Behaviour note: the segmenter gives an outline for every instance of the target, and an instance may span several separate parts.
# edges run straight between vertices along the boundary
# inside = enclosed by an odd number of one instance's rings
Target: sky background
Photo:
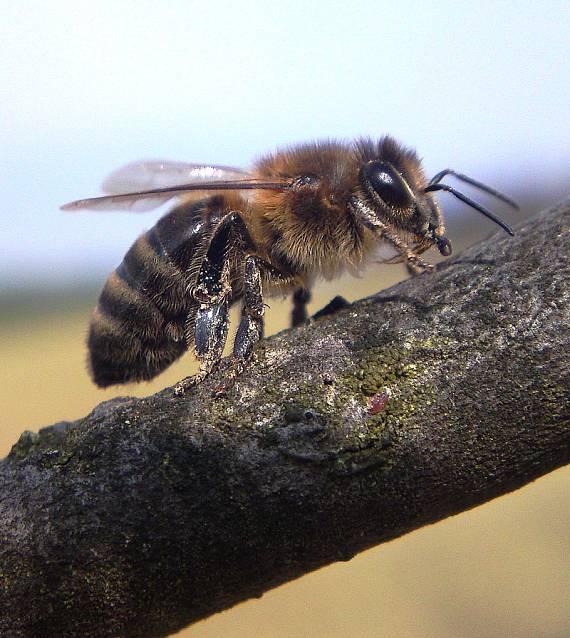
[[[570,189],[570,11],[568,2],[357,2],[196,2],[172,1],[159,2],[0,2],[0,186],[3,202],[0,212],[0,288],[68,284],[102,277],[118,264],[135,237],[153,224],[161,213],[62,213],[58,207],[66,201],[98,194],[101,181],[110,171],[134,159],[156,158],[212,162],[247,166],[255,157],[279,146],[315,138],[391,134],[420,151],[430,175],[449,165],[514,194],[541,191],[554,201]],[[472,214],[441,198],[447,210]],[[490,230],[481,219],[482,233]],[[449,234],[453,239],[453,211]]]

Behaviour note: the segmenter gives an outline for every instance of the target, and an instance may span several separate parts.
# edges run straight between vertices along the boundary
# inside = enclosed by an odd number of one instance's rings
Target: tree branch
[[[570,460],[570,230],[570,201],[525,223],[514,240],[499,234],[440,266],[435,274],[417,277],[300,329],[282,333],[260,343],[254,363],[223,398],[213,399],[213,390],[223,378],[223,369],[188,395],[178,399],[170,389],[145,399],[119,399],[103,403],[84,419],[45,428],[38,434],[24,433],[0,467],[0,635],[12,637],[124,636],[159,637],[330,562],[349,559],[357,552],[510,491]]]

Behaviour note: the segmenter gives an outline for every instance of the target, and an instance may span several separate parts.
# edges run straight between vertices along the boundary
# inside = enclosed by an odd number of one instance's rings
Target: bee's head
[[[415,243],[427,247],[435,244],[442,255],[450,255],[452,251],[451,243],[444,235],[445,229],[441,213],[434,197],[422,188],[423,184],[414,183],[410,176],[405,177],[391,161],[376,159],[362,164],[359,173],[361,192],[369,208],[374,212],[377,226],[383,224],[411,235]]]
[[[511,199],[473,179],[449,169],[440,172],[428,181],[423,172],[420,160],[414,151],[401,146],[389,136],[378,141],[362,140],[356,144],[355,151],[359,165],[358,188],[349,203],[350,207],[363,224],[383,237],[398,235],[411,237],[411,246],[405,248],[417,253],[435,245],[443,256],[452,254],[451,242],[445,237],[444,219],[434,195],[434,191],[443,190],[449,192],[499,225],[510,234],[514,234],[509,226],[491,212],[452,187],[441,183],[441,179],[447,175],[451,175],[502,200],[513,207],[519,208]],[[405,242],[399,240],[403,247]]]

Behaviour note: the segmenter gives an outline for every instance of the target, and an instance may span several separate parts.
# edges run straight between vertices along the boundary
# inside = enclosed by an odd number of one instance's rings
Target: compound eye
[[[366,179],[380,198],[389,206],[397,208],[407,208],[411,207],[414,201],[414,196],[406,182],[390,163],[381,161],[371,161],[362,168]]]

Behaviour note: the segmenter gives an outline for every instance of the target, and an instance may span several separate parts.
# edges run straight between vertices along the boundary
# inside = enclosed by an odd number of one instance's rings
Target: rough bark
[[[124,636],[163,637],[181,627],[331,562],[350,559],[357,552],[510,491],[569,461],[570,455],[570,300],[570,201],[527,222],[513,239],[499,234],[440,266],[434,275],[422,275],[295,331],[286,331],[259,344],[253,364],[225,396],[215,400],[211,394],[225,374],[222,369],[193,392],[179,399],[170,389],[144,399],[125,398],[101,404],[87,418],[24,434],[0,466],[0,635],[12,637]]]

